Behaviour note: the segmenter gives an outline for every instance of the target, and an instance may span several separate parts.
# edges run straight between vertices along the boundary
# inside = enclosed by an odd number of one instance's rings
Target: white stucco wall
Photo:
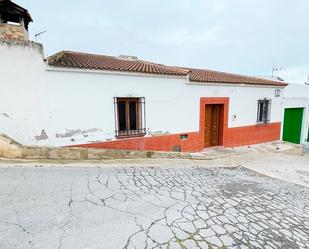
[[[4,133],[24,144],[37,144],[35,136],[39,136],[41,132],[46,126],[45,105],[44,76],[46,75],[45,66],[43,60],[42,47],[38,44],[32,44],[19,42],[18,44],[7,43],[0,40],[0,133]]]
[[[55,145],[65,145],[86,143],[114,139],[115,121],[113,97],[123,97],[127,96],[140,97],[145,97],[146,103],[146,120],[148,133],[174,133],[199,131],[200,97],[230,97],[229,122],[229,127],[236,127],[256,124],[258,99],[267,98],[272,99],[271,122],[282,122],[282,97],[275,97],[275,87],[258,87],[226,85],[188,84],[186,77],[168,77],[137,74],[123,74],[99,71],[65,70],[48,68],[42,58],[42,54],[37,48],[11,47],[0,44],[0,71],[2,75],[0,85],[5,91],[0,91],[0,113],[6,113],[10,115],[11,119],[4,115],[0,115],[0,133],[5,133],[20,142],[26,144]],[[39,141],[36,137],[42,130],[46,131],[49,139]],[[236,115],[236,120],[232,119],[232,115]]]
[[[114,138],[115,127],[114,122],[115,117],[114,112],[113,97],[145,97],[146,103],[146,121],[148,132],[153,133],[174,133],[199,131],[200,97],[230,97],[229,127],[236,127],[256,124],[257,114],[257,100],[267,97],[272,99],[272,107],[271,122],[281,122],[282,114],[282,97],[275,98],[275,88],[263,87],[231,86],[196,84],[187,84],[187,78],[167,77],[153,77],[145,75],[104,73],[100,72],[70,72],[62,70],[53,71],[49,70],[47,79],[48,90],[50,98],[49,103],[49,112],[52,117],[49,122],[56,133],[65,134],[67,130],[98,130],[98,132],[89,132],[86,138],[81,135],[74,136],[74,143],[93,142]],[[70,137],[55,140],[56,144],[71,143]],[[232,120],[232,115],[236,115],[236,120]]]
[[[301,84],[296,84],[291,83],[286,87],[284,97],[287,98],[296,98],[309,99],[309,85]]]

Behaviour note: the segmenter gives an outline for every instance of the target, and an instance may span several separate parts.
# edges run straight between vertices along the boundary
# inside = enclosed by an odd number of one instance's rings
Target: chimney
[[[9,0],[0,0],[0,40],[12,40],[29,41],[28,30],[29,23],[33,21],[28,11],[22,7],[14,3]]]

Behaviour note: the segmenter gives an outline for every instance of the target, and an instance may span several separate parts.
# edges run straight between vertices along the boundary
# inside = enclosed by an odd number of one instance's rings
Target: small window
[[[114,100],[115,110],[116,132],[116,137],[140,136],[146,134],[145,115],[145,98],[129,98],[115,97]]]
[[[266,124],[270,122],[271,106],[271,100],[269,99],[258,100],[258,110],[257,119],[257,123],[262,124]]]

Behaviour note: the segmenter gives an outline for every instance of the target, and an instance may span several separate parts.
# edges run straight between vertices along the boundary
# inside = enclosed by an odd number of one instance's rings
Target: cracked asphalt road
[[[228,248],[309,248],[309,192],[307,188],[262,176],[243,168],[205,168],[185,167],[122,167],[70,168],[0,167],[0,249],[21,248],[58,249],[102,249],[177,248],[220,248],[224,245]]]

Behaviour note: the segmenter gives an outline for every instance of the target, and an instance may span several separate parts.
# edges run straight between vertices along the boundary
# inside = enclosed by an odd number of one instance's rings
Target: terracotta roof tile
[[[257,85],[286,86],[289,84],[283,82],[234,74],[202,69],[197,69],[180,67],[168,66],[140,60],[129,60],[121,59],[116,57],[101,55],[64,51],[63,51],[47,58],[47,61],[50,66],[71,68],[90,69],[103,70],[116,71],[131,72],[151,74],[171,75],[180,76],[188,76],[191,82],[210,83],[238,84]]]
[[[130,60],[120,59],[116,57],[101,55],[71,52],[67,51],[63,51],[47,58],[48,63],[50,66],[75,68],[104,70],[117,71],[132,72],[153,74],[174,75],[184,76],[187,75],[187,70],[182,69],[149,62],[138,60]]]
[[[204,69],[187,69],[190,70],[189,75],[189,77],[190,81],[195,82],[202,82],[207,83],[205,82],[214,83],[236,84],[258,85],[262,85],[283,86],[287,86],[288,84],[284,82],[280,81],[271,80],[260,78],[240,75],[222,72],[215,71]]]

